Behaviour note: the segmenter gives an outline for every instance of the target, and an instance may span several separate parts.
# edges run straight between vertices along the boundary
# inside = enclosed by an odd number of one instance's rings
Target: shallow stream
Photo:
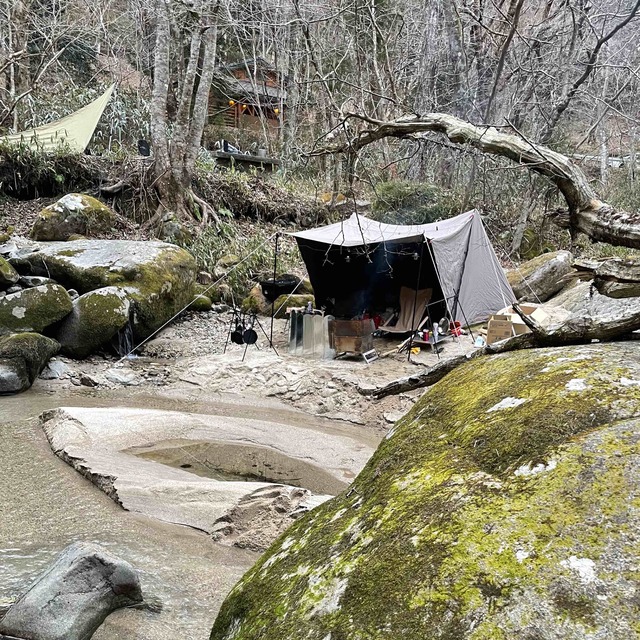
[[[140,573],[145,595],[150,602],[162,607],[161,611],[131,609],[113,613],[94,636],[95,640],[162,640],[167,639],[206,640],[222,600],[233,585],[258,557],[255,553],[214,543],[206,535],[185,527],[170,525],[123,510],[103,493],[53,454],[36,418],[42,411],[60,406],[109,407],[141,407],[251,418],[293,425],[330,433],[341,433],[374,445],[378,437],[367,430],[310,416],[274,402],[227,396],[208,397],[187,386],[155,393],[127,388],[110,391],[100,391],[79,387],[55,393],[39,379],[32,389],[18,396],[0,397],[0,429],[3,437],[0,452],[0,607],[13,601],[65,546],[76,540],[95,541],[133,564]]]

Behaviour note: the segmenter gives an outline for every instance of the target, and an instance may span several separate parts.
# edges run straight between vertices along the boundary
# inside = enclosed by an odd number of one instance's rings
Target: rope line
[[[247,260],[260,249],[274,238],[277,233],[274,233],[229,270],[229,271],[212,283],[200,293],[196,294],[190,302],[152,333],[129,351],[116,362],[116,365],[128,358],[131,354],[151,339],[172,322],[190,306],[199,296],[204,295],[212,288],[228,277],[231,273]]]

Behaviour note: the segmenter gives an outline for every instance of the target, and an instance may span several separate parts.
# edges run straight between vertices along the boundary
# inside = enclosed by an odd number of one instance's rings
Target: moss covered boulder
[[[214,624],[211,640],[365,640],[386,638],[396,640],[564,640],[640,638],[640,575],[638,567],[640,528],[640,344],[622,343],[515,352],[476,360],[458,368],[431,388],[405,417],[396,424],[349,490],[303,517],[278,539],[228,595]]]
[[[45,241],[67,240],[72,235],[81,234],[87,236],[94,236],[107,232],[114,226],[115,220],[114,213],[105,205],[97,199],[87,195],[74,193],[66,195],[56,202],[43,209],[37,216],[30,233],[31,237],[36,240]]]
[[[17,283],[20,277],[18,273],[4,258],[0,257],[0,288],[4,288],[9,287]]]
[[[135,338],[140,339],[148,336],[188,304],[193,298],[196,270],[195,260],[188,252],[174,245],[156,241],[92,240],[71,241],[43,244],[35,250],[13,259],[19,271],[33,275],[48,275],[69,288],[73,288],[81,294],[105,287],[114,286],[124,289],[133,305],[133,322]]]
[[[272,303],[265,297],[260,284],[255,284],[249,292],[242,302],[242,310],[246,312],[259,314],[262,315],[271,315]]]
[[[39,332],[65,317],[72,310],[72,301],[68,293],[62,286],[54,284],[48,284],[22,290],[18,292],[0,298],[0,335],[15,332]]]
[[[0,336],[0,394],[12,394],[27,390],[43,369],[50,358],[58,352],[60,345],[54,340],[36,333],[20,333]]]
[[[64,319],[57,332],[56,337],[61,346],[62,354],[75,358],[85,358],[101,346],[110,341],[129,321],[130,304],[126,292],[118,287],[104,287],[87,293],[77,298],[73,303],[73,308],[70,314]]]
[[[567,251],[557,251],[544,254],[523,263],[516,268],[507,272],[507,277],[517,299],[533,302],[539,301],[544,302],[560,291],[565,285],[565,276],[572,272],[572,254]]]
[[[286,309],[293,307],[298,308],[307,307],[309,302],[313,307],[315,304],[315,300],[314,295],[308,294],[294,294],[292,295],[282,295],[277,298],[274,304],[275,317],[280,318],[287,318]],[[269,307],[269,315],[271,314],[271,310]]]
[[[190,310],[198,312],[205,312],[210,311],[213,305],[212,300],[207,296],[201,294],[197,294],[189,306]]]

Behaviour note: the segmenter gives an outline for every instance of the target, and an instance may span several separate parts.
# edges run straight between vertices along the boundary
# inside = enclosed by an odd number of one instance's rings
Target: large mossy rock
[[[7,262],[4,258],[0,257],[0,288],[8,287],[13,285],[17,283],[20,277],[16,270]]]
[[[85,358],[114,337],[129,322],[130,303],[125,291],[117,287],[104,287],[87,293],[74,300],[72,311],[64,320],[58,329],[56,337],[61,346],[62,353],[73,358]]]
[[[640,534],[640,344],[622,343],[514,352],[476,360],[458,368],[431,388],[405,417],[396,424],[349,490],[303,517],[278,539],[228,595],[211,633],[212,640],[369,639],[418,640],[564,640],[640,638],[638,551]]]
[[[196,272],[195,260],[188,252],[174,245],[156,241],[96,240],[78,240],[63,243],[59,242],[42,245],[37,250],[15,257],[13,261],[19,271],[33,275],[49,275],[57,281],[83,294],[103,287],[116,286],[125,290],[133,305],[133,322],[135,338],[140,339],[148,336],[189,303],[193,297]]]
[[[17,393],[28,389],[43,369],[50,358],[58,352],[60,346],[56,341],[36,333],[18,333],[0,337],[0,394],[8,394]]]
[[[567,251],[550,252],[523,263],[516,268],[507,272],[507,277],[517,299],[533,302],[539,301],[544,302],[560,291],[565,285],[564,277],[572,272],[572,254]]]
[[[274,307],[275,318],[286,318],[287,316],[286,310],[289,308],[294,307],[298,308],[307,307],[309,302],[313,307],[315,304],[315,297],[311,294],[294,294],[290,295],[281,295],[275,300]],[[271,309],[269,309],[269,316],[271,313]]]
[[[65,317],[72,309],[72,301],[68,293],[61,285],[49,284],[26,289],[0,298],[0,335],[13,332],[39,332]]]
[[[79,234],[88,236],[97,235],[107,232],[114,226],[115,216],[109,208],[97,199],[87,195],[74,193],[66,195],[53,204],[46,207],[38,215],[31,230],[30,234],[33,239],[41,241],[54,241],[67,240],[71,236]]]

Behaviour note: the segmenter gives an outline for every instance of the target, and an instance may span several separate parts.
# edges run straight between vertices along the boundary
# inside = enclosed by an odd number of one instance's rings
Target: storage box
[[[491,317],[488,323],[487,338],[487,344],[491,344],[518,335],[524,334],[530,332],[530,330],[519,315],[514,311],[512,307],[507,307]],[[520,307],[523,312],[534,320],[540,323],[546,319],[547,315],[539,306],[532,304],[521,304]]]

